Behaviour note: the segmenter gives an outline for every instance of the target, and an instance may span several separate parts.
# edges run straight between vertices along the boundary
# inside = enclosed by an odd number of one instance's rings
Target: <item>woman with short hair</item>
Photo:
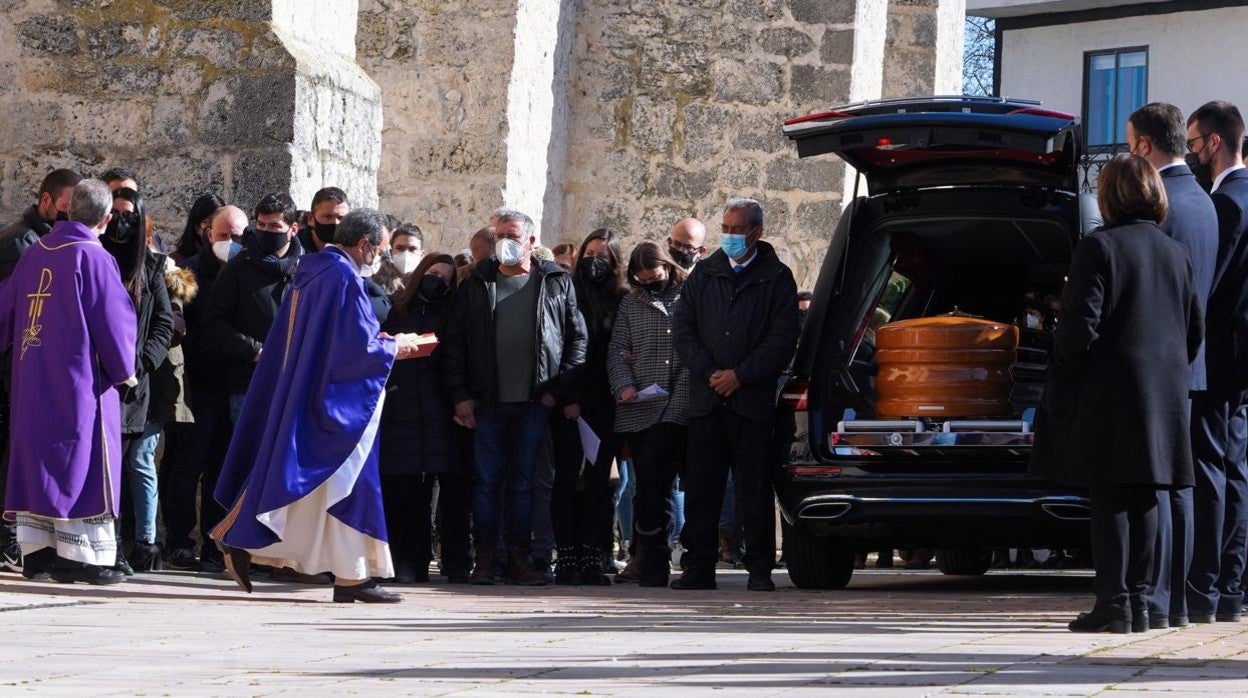
[[[1065,484],[1090,490],[1096,602],[1092,612],[1082,614],[1068,625],[1075,632],[1145,632],[1149,627],[1146,602],[1157,530],[1157,490],[1193,486],[1193,470],[1189,430],[1188,369],[1202,341],[1203,323],[1187,249],[1157,227],[1168,213],[1164,185],[1149,163],[1139,156],[1122,156],[1106,164],[1099,173],[1098,200],[1105,226],[1078,242],[1063,294],[1031,462],[1031,474]]]

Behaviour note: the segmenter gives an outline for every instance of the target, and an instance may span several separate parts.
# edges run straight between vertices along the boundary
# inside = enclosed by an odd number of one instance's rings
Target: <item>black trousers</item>
[[[769,572],[775,565],[775,517],[772,469],[775,450],[773,446],[773,430],[770,426],[745,419],[726,408],[718,408],[708,415],[692,418],[688,430],[687,466],[683,479],[686,521],[681,541],[687,550],[690,569],[712,570],[718,558],[719,519],[729,470],[733,473],[737,517],[741,524],[745,546],[744,565],[752,572]]]
[[[634,529],[638,536],[628,535],[635,542],[642,536],[666,546],[672,531],[674,516],[671,490],[676,476],[684,471],[688,436],[688,427],[669,423],[659,423],[641,431],[621,435],[631,451],[635,490],[633,501]]]
[[[613,420],[586,410],[587,405],[582,405],[582,415],[591,426],[601,441],[596,462],[591,464],[586,461],[576,421],[566,419],[561,408],[551,410],[550,425],[554,452],[555,474],[551,497],[551,518],[557,547],[591,546],[601,552],[610,551],[614,541],[614,511],[610,481],[611,464],[618,452],[618,442],[613,431]]]
[[[389,543],[396,566],[400,564],[412,564],[418,571],[427,569],[433,557],[432,532],[434,520],[433,500],[435,483],[438,489],[438,522],[444,572],[457,571],[466,572],[471,569],[469,536],[471,500],[470,480],[467,476],[451,473],[438,474],[382,475],[382,492]]]
[[[1192,561],[1187,580],[1187,601],[1189,614],[1203,615],[1239,612],[1243,603],[1243,577],[1245,573],[1245,556],[1248,551],[1248,425],[1248,409],[1238,396],[1227,398],[1201,392],[1193,400],[1193,448],[1195,459],[1195,475],[1193,524],[1194,538]]]
[[[233,429],[227,397],[222,396],[219,400],[208,401],[195,412],[195,424],[167,424],[164,457],[161,467],[161,505],[169,548],[195,549],[192,534],[198,525],[200,539],[208,544],[203,547],[211,558],[217,554],[209,539],[210,532],[224,517],[225,511],[213,495],[229,445]]]
[[[1138,485],[1093,487],[1091,491],[1091,529],[1095,576],[1096,610],[1127,615],[1132,608],[1143,608],[1147,602],[1147,595],[1153,581],[1154,557],[1157,534],[1157,492],[1155,487]]]

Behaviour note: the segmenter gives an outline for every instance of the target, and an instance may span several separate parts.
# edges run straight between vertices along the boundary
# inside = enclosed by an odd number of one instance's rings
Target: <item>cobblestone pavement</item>
[[[721,572],[719,592],[686,592],[630,586],[530,589],[433,585],[401,588],[405,603],[391,606],[329,604],[330,588],[261,583],[250,597],[223,580],[178,573],[141,575],[115,588],[33,583],[0,573],[0,695],[168,695],[175,696],[304,695],[518,695],[537,693],[596,695],[712,695],[913,696],[943,694],[1026,695],[1106,695],[1114,698],[1248,694],[1248,622],[1216,624],[1127,636],[1079,635],[1065,631],[1065,623],[1091,601],[1088,573],[993,573],[981,578],[952,578],[929,572],[871,570],[858,573],[846,591],[817,593],[795,590],[781,570],[776,594],[748,593],[742,572]]]

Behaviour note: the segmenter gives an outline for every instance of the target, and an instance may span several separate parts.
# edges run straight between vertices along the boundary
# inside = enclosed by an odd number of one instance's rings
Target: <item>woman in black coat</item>
[[[471,566],[469,554],[469,479],[462,467],[451,401],[441,375],[439,352],[435,349],[430,357],[396,363],[388,379],[380,429],[380,467],[385,512],[390,545],[395,562],[397,583],[428,582],[429,565],[432,558],[431,503],[435,481],[439,487],[440,533],[443,573],[453,582],[466,582]],[[454,258],[442,253],[426,256],[412,273],[407,287],[396,296],[383,330],[389,333],[442,334],[456,280]]]
[[[133,190],[123,187],[114,193],[112,218],[100,240],[102,245],[117,261],[122,282],[134,305],[137,317],[136,376],[139,385],[125,390],[122,395],[122,430],[123,476],[129,483],[129,489],[123,489],[123,519],[130,519],[130,508],[125,505],[127,492],[132,503],[134,527],[134,546],[128,561],[119,551],[117,568],[132,574],[130,566],[143,570],[159,569],[161,549],[156,545],[157,493],[157,477],[155,455],[162,425],[149,418],[151,376],[164,361],[174,336],[174,317],[165,280],[165,256],[149,251],[146,242],[146,219],[143,197]],[[123,538],[129,539],[123,525]]]
[[[555,478],[552,489],[551,514],[557,549],[556,584],[610,585],[611,581],[603,572],[603,559],[609,556],[614,539],[614,513],[609,473],[618,450],[618,440],[614,435],[615,401],[607,374],[607,355],[614,321],[621,298],[629,291],[624,281],[625,263],[620,247],[620,235],[606,228],[591,233],[582,243],[573,277],[578,310],[583,316],[588,333],[588,343],[585,362],[573,370],[568,380],[569,393],[562,408],[551,413],[551,432],[555,465]],[[585,456],[577,420],[582,418],[600,440],[596,461],[590,463]]]
[[[1157,489],[1189,487],[1194,483],[1189,431],[1188,388],[1189,364],[1195,357],[1202,338],[1202,318],[1187,250],[1157,227],[1168,211],[1163,183],[1149,164],[1137,155],[1113,159],[1100,170],[1098,200],[1106,226],[1083,239],[1076,248],[1062,300],[1032,458],[1031,474],[1064,484],[1089,488],[1092,507],[1092,543],[1096,573],[1094,610],[1069,623],[1076,632],[1142,632],[1148,629],[1146,594],[1151,582],[1157,523]]]

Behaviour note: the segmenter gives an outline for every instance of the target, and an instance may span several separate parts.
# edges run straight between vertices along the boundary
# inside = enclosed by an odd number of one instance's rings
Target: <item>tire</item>
[[[936,551],[935,556],[936,566],[944,575],[965,576],[981,576],[987,572],[991,564],[992,554],[990,550],[984,549],[941,549]]]
[[[805,529],[785,524],[783,532],[783,545],[788,574],[793,584],[800,589],[823,590],[843,589],[849,582],[854,570],[854,553],[851,547],[834,538],[820,537]]]

